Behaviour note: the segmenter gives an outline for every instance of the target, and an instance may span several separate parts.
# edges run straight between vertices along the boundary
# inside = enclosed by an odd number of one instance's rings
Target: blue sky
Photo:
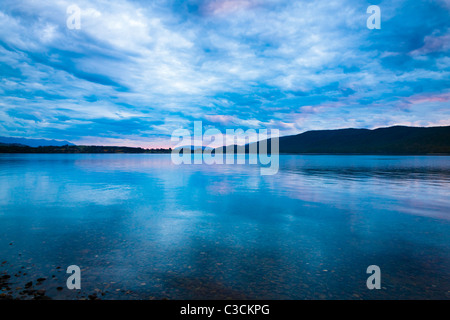
[[[0,5],[0,135],[5,136],[69,140],[74,143],[155,147],[169,147],[172,131],[181,128],[193,129],[193,121],[203,121],[204,128],[233,129],[279,129],[282,136],[310,130],[346,128],[374,128],[395,125],[429,126],[450,124],[450,0],[423,1],[411,0],[370,1],[352,0],[319,0],[311,1],[247,0],[63,1],[1,0]],[[366,27],[368,5],[378,5],[381,9],[381,30],[371,30]],[[67,8],[73,3],[81,9],[81,30],[67,29]]]

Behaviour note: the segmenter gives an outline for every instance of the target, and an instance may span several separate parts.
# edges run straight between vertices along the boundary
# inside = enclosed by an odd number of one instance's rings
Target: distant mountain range
[[[450,126],[440,127],[418,127],[394,126],[392,127],[375,129],[371,130],[367,129],[347,129],[310,131],[296,135],[281,137],[279,139],[279,153],[307,154],[417,154],[450,154]],[[270,151],[271,141],[269,138],[268,143],[268,151]],[[246,152],[249,153],[249,145],[246,145]],[[259,148],[259,141],[256,143]]]
[[[8,137],[0,137],[0,153],[170,153],[172,149],[149,149],[129,147],[109,146],[79,146],[67,141],[50,140],[40,139],[14,138]]]
[[[310,131],[296,135],[279,137],[279,152],[297,154],[450,154],[450,126],[440,127],[417,127],[396,126],[386,128],[372,129],[347,129]],[[0,137],[0,153],[170,153],[172,149],[149,149],[125,147],[101,146],[78,146],[66,141]],[[270,153],[272,140],[267,140],[268,149]],[[246,145],[245,149],[248,154],[251,145]],[[226,147],[221,147],[224,153]],[[202,147],[203,151],[209,147]],[[258,148],[260,142],[256,142]],[[234,146],[235,152],[238,146]],[[195,147],[191,147],[192,152]],[[215,151],[221,148],[216,148]]]
[[[73,146],[74,144],[70,142],[66,141],[51,140],[41,139],[29,139],[25,138],[5,137],[0,137],[0,144],[7,145],[19,145],[32,147],[49,146],[60,146],[69,145]]]

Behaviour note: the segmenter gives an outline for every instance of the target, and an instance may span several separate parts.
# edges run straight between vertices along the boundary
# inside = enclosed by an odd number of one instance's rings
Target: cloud
[[[209,14],[213,15],[228,14],[241,10],[246,10],[256,6],[263,1],[249,0],[216,0],[210,2],[205,5],[205,11]]]
[[[279,128],[282,134],[292,134],[309,130],[352,126],[370,128],[400,123],[439,124],[447,116],[450,82],[448,1],[420,2],[409,0],[381,1],[382,30],[366,29],[368,3],[352,0],[285,1],[277,0],[198,0],[131,1],[121,0],[112,2],[80,0],[76,3],[81,10],[81,30],[71,30],[66,27],[67,8],[73,1],[57,0],[44,2],[3,0],[0,5],[0,135],[60,139],[89,143],[120,143],[169,146],[171,131],[182,127],[191,129],[195,120],[202,120],[205,126],[216,127],[224,132],[228,128]]]
[[[450,48],[450,34],[445,34],[447,35],[439,36],[426,36],[424,40],[424,44],[422,47],[411,52],[411,55],[424,55],[429,54],[435,52],[448,52]]]

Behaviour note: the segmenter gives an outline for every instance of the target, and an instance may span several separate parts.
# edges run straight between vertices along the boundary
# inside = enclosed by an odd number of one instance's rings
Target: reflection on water
[[[169,155],[54,155],[0,155],[0,264],[0,271],[19,275],[12,279],[13,287],[22,287],[27,282],[40,277],[48,278],[41,285],[50,297],[62,299],[80,298],[96,291],[106,294],[102,298],[141,299],[155,298],[186,299],[380,299],[431,298],[448,299],[450,287],[450,157],[338,156],[280,156],[280,170],[275,176],[261,176],[257,165],[172,165]],[[73,263],[82,268],[82,291],[55,290],[66,285],[65,268]],[[382,272],[382,290],[368,290],[366,268],[371,264],[379,265]]]

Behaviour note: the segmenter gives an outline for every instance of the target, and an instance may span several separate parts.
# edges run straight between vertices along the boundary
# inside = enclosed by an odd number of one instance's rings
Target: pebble
[[[88,295],[88,298],[91,300],[98,300],[97,294],[95,293],[91,295]]]

